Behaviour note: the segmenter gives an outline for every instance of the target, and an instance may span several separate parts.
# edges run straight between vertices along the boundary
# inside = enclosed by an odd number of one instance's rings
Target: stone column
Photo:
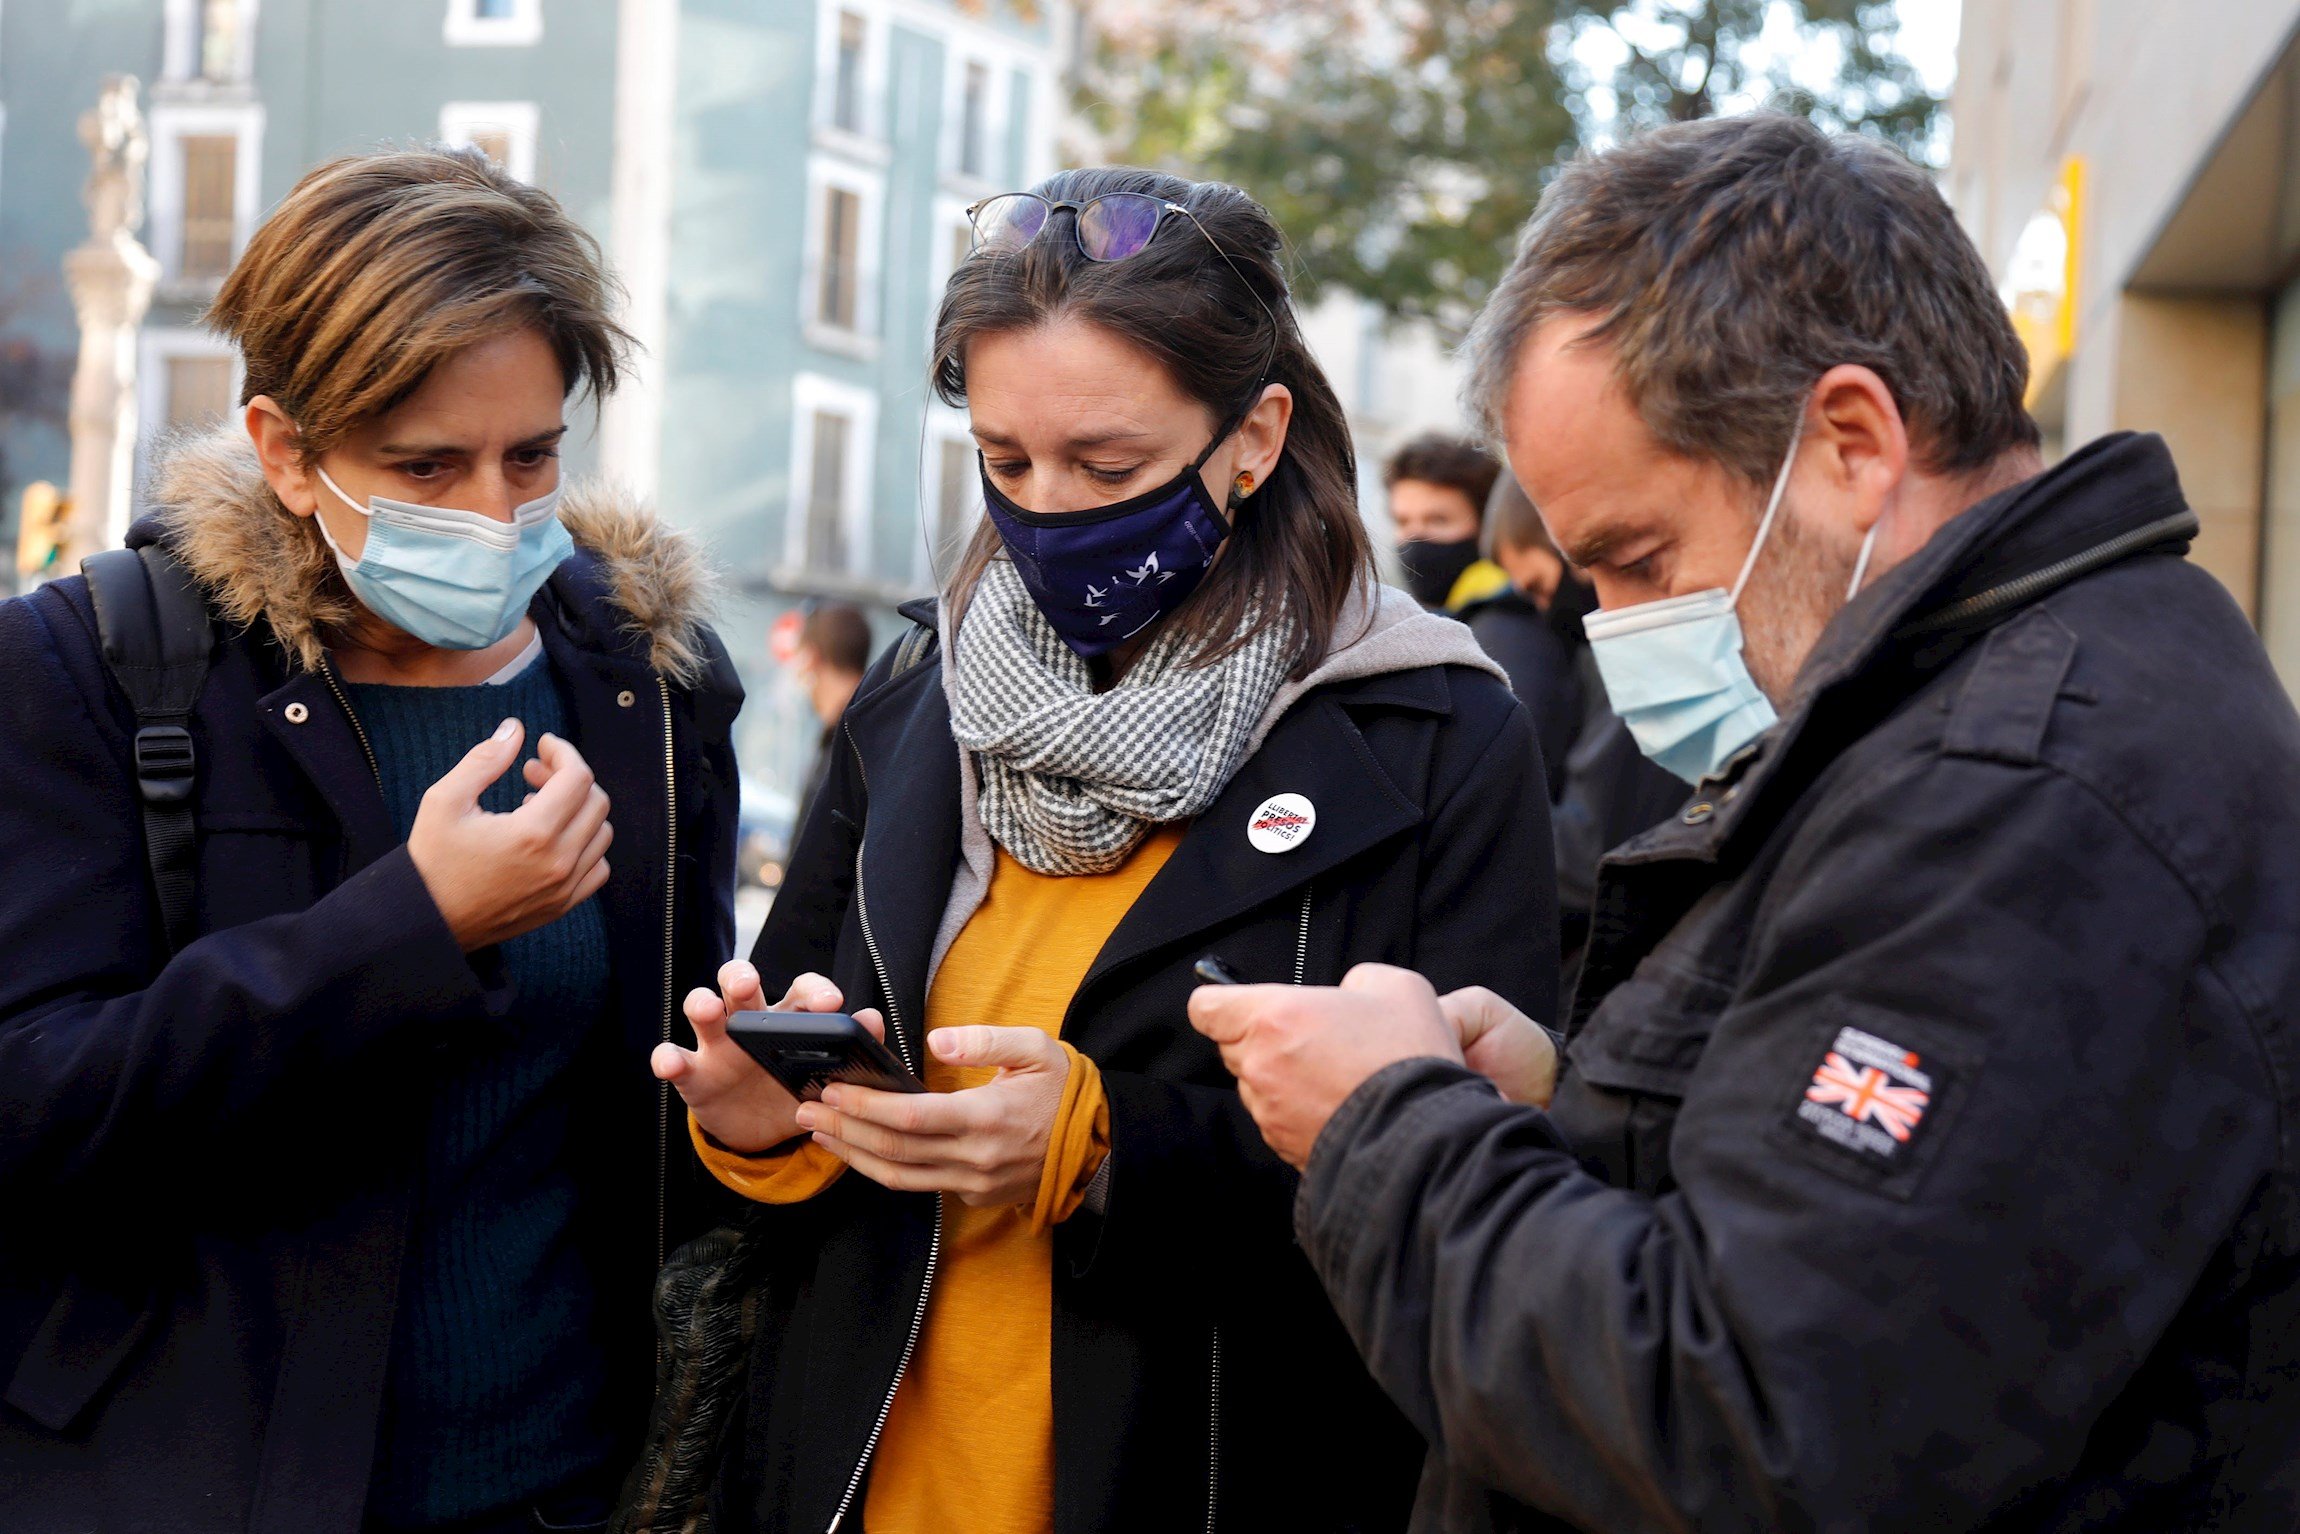
[[[138,337],[159,273],[159,264],[134,236],[143,218],[144,173],[149,144],[136,103],[137,82],[132,76],[107,76],[98,106],[80,119],[80,133],[94,160],[83,195],[90,214],[90,238],[64,258],[64,267],[80,330],[80,350],[70,398],[70,517],[58,568],[73,572],[84,555],[121,544],[131,516],[138,427],[137,396]]]

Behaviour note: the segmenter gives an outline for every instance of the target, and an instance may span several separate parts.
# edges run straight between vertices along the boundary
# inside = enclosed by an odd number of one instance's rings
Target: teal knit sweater
[[[369,1509],[371,1522],[390,1528],[420,1528],[500,1509],[603,1466],[611,1445],[600,1421],[605,1363],[595,1333],[595,1278],[576,1240],[579,1188],[570,1167],[578,1055],[605,1020],[611,978],[603,917],[596,898],[540,930],[507,941],[496,951],[517,995],[506,1028],[477,1028],[460,1049],[441,1055],[426,1102],[409,1105],[428,1122],[394,1332]],[[509,715],[527,725],[523,761],[546,731],[568,736],[565,706],[547,661],[540,657],[507,683],[465,687],[349,686],[350,701],[374,749],[386,801],[403,838],[411,828],[424,791]],[[516,768],[481,796],[484,809],[507,813],[527,791]]]

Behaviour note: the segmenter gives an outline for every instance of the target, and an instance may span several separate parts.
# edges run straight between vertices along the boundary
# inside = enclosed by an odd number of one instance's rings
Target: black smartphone
[[[893,1092],[922,1093],[928,1090],[892,1051],[848,1014],[748,1011],[735,1013],[728,1021],[728,1034],[797,1099],[817,1101],[828,1083],[847,1083]]]
[[[1194,973],[1202,980],[1210,984],[1229,985],[1238,985],[1247,983],[1223,960],[1217,956],[1209,954],[1196,961],[1193,967]]]

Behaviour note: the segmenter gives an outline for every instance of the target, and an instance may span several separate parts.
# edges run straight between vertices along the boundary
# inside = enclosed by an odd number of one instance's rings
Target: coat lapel
[[[665,920],[670,829],[661,692],[654,671],[631,656],[599,653],[581,646],[538,608],[537,615],[548,659],[567,699],[573,737],[609,801],[616,846],[608,855],[610,877],[599,894],[623,992],[621,1006],[627,1043],[643,1052],[657,1042],[667,926]]]
[[[1370,705],[1439,715],[1450,711],[1450,694],[1442,674],[1432,668],[1311,694],[1289,713],[1189,830],[1175,852],[1115,929],[1080,988],[1081,996],[1105,974],[1137,958],[1204,932],[1307,883],[1420,822],[1422,807],[1380,762],[1349,710]],[[860,864],[861,891],[886,988],[899,1007],[898,1026],[915,1049],[920,1044],[930,955],[959,860],[959,763],[951,738],[948,702],[933,667],[921,667],[917,681],[897,684],[862,700],[843,721],[836,747],[859,752],[868,800]],[[1280,793],[1300,794],[1319,811],[1311,836],[1286,853],[1256,851],[1247,835],[1248,820],[1264,801]]]
[[[1211,806],[1195,820],[1174,853],[1112,933],[1080,991],[1120,965],[1214,927],[1314,880],[1318,876],[1419,823],[1422,808],[1378,761],[1341,697],[1332,691],[1312,694],[1284,718]],[[1258,851],[1248,838],[1248,820],[1267,799],[1281,793],[1301,795],[1316,809],[1315,825],[1306,840],[1281,854]],[[1348,695],[1357,704],[1405,705],[1442,713],[1450,702],[1442,676],[1432,671],[1380,679]],[[1253,982],[1291,977],[1249,975]]]
[[[379,784],[354,722],[325,679],[313,671],[299,671],[259,701],[263,724],[337,818],[345,838],[345,876],[360,870],[398,845],[401,839],[385,806]]]
[[[930,663],[851,708],[834,740],[832,749],[856,751],[861,763],[867,804],[860,857],[858,891],[874,964],[884,967],[880,980],[898,1015],[892,1019],[915,1053],[923,1047],[924,1004],[931,953],[959,859],[959,779],[947,703],[936,669]]]

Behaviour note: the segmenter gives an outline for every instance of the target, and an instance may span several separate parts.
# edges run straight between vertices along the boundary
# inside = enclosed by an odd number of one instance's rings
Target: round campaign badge
[[[1307,840],[1316,824],[1316,811],[1310,800],[1299,794],[1281,793],[1270,797],[1254,810],[1248,824],[1249,843],[1259,851],[1275,854],[1291,851]]]

